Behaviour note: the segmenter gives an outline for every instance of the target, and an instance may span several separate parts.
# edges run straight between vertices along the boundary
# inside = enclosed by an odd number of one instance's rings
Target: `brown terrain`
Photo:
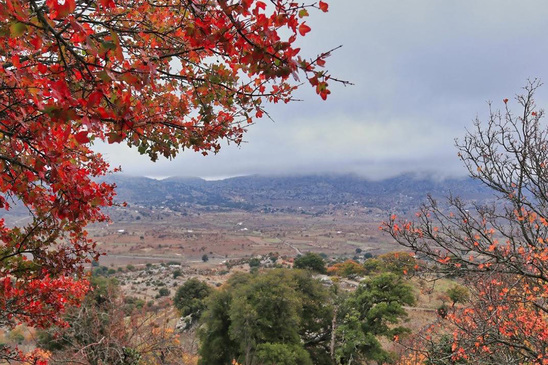
[[[214,213],[210,212],[183,215],[166,208],[159,210],[143,208],[130,207],[124,208],[116,208],[111,214],[113,223],[90,226],[90,235],[99,244],[99,250],[107,254],[99,261],[103,265],[119,267],[127,264],[140,265],[148,263],[177,262],[186,267],[213,268],[223,265],[225,261],[275,253],[281,256],[291,257],[308,252],[324,253],[330,257],[353,256],[357,248],[375,255],[397,249],[388,236],[378,229],[382,222],[381,211],[376,214],[365,213],[363,209],[351,208],[344,211],[335,211],[328,215],[316,216],[283,213],[273,214],[239,211]],[[210,259],[205,263],[201,260],[204,254]]]

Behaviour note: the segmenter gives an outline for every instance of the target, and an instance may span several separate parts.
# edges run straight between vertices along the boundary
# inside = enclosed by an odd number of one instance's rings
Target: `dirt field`
[[[91,237],[97,241],[99,249],[106,254],[100,261],[101,265],[120,267],[128,264],[141,265],[148,263],[177,262],[186,267],[215,267],[229,260],[275,253],[281,256],[292,257],[309,251],[326,254],[330,257],[345,256],[353,256],[358,248],[364,253],[378,254],[399,249],[388,236],[378,230],[382,220],[380,212],[368,213],[361,211],[339,211],[319,216],[300,214],[270,214],[239,212],[225,212],[219,213],[209,212],[184,215],[166,210],[157,211],[133,207],[131,208],[118,208],[111,213],[113,223],[91,226],[90,231]],[[201,260],[205,254],[208,258],[207,264]]]

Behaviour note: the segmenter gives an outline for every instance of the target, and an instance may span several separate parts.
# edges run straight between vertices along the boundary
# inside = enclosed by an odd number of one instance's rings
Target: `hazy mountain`
[[[197,178],[181,178],[177,177],[159,180],[142,177],[133,177],[117,175],[108,179],[117,184],[118,200],[148,206],[165,206],[175,210],[186,208],[215,209],[243,209],[247,210],[292,209],[311,207],[333,207],[350,204],[359,205],[367,207],[403,211],[414,209],[424,202],[428,194],[438,198],[444,198],[451,194],[472,201],[483,201],[493,199],[491,191],[485,188],[479,183],[469,178],[457,179],[448,179],[440,181],[409,175],[404,175],[381,181],[370,181],[354,175],[263,176],[245,176],[216,181],[208,181]]]

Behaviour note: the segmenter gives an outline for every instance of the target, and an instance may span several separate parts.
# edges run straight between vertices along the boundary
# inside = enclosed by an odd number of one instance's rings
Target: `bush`
[[[170,292],[170,290],[164,287],[163,287],[159,289],[159,293],[158,296],[160,297],[164,297],[169,296]]]
[[[249,265],[251,268],[255,268],[260,266],[261,262],[261,260],[257,258],[253,258],[249,260]]]
[[[174,271],[173,274],[173,278],[176,279],[181,276],[182,276],[182,271],[179,269],[178,269]]]
[[[10,341],[16,343],[20,345],[25,339],[25,337],[21,328],[22,327],[18,327],[13,329],[8,333],[8,335],[7,336]]]

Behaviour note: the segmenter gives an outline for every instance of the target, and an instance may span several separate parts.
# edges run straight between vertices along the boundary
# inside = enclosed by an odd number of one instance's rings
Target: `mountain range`
[[[428,195],[441,200],[450,195],[457,196],[469,201],[486,201],[494,199],[493,193],[479,182],[470,178],[436,180],[426,177],[407,174],[379,181],[371,181],[355,175],[253,176],[234,177],[222,180],[210,181],[198,178],[171,177],[163,180],[122,175],[112,175],[106,180],[117,184],[117,200],[139,205],[153,207],[166,207],[176,211],[192,208],[212,210],[223,210],[240,209],[252,211],[266,211],[306,209],[312,207],[340,207],[348,204],[393,211],[405,211],[418,208]]]

